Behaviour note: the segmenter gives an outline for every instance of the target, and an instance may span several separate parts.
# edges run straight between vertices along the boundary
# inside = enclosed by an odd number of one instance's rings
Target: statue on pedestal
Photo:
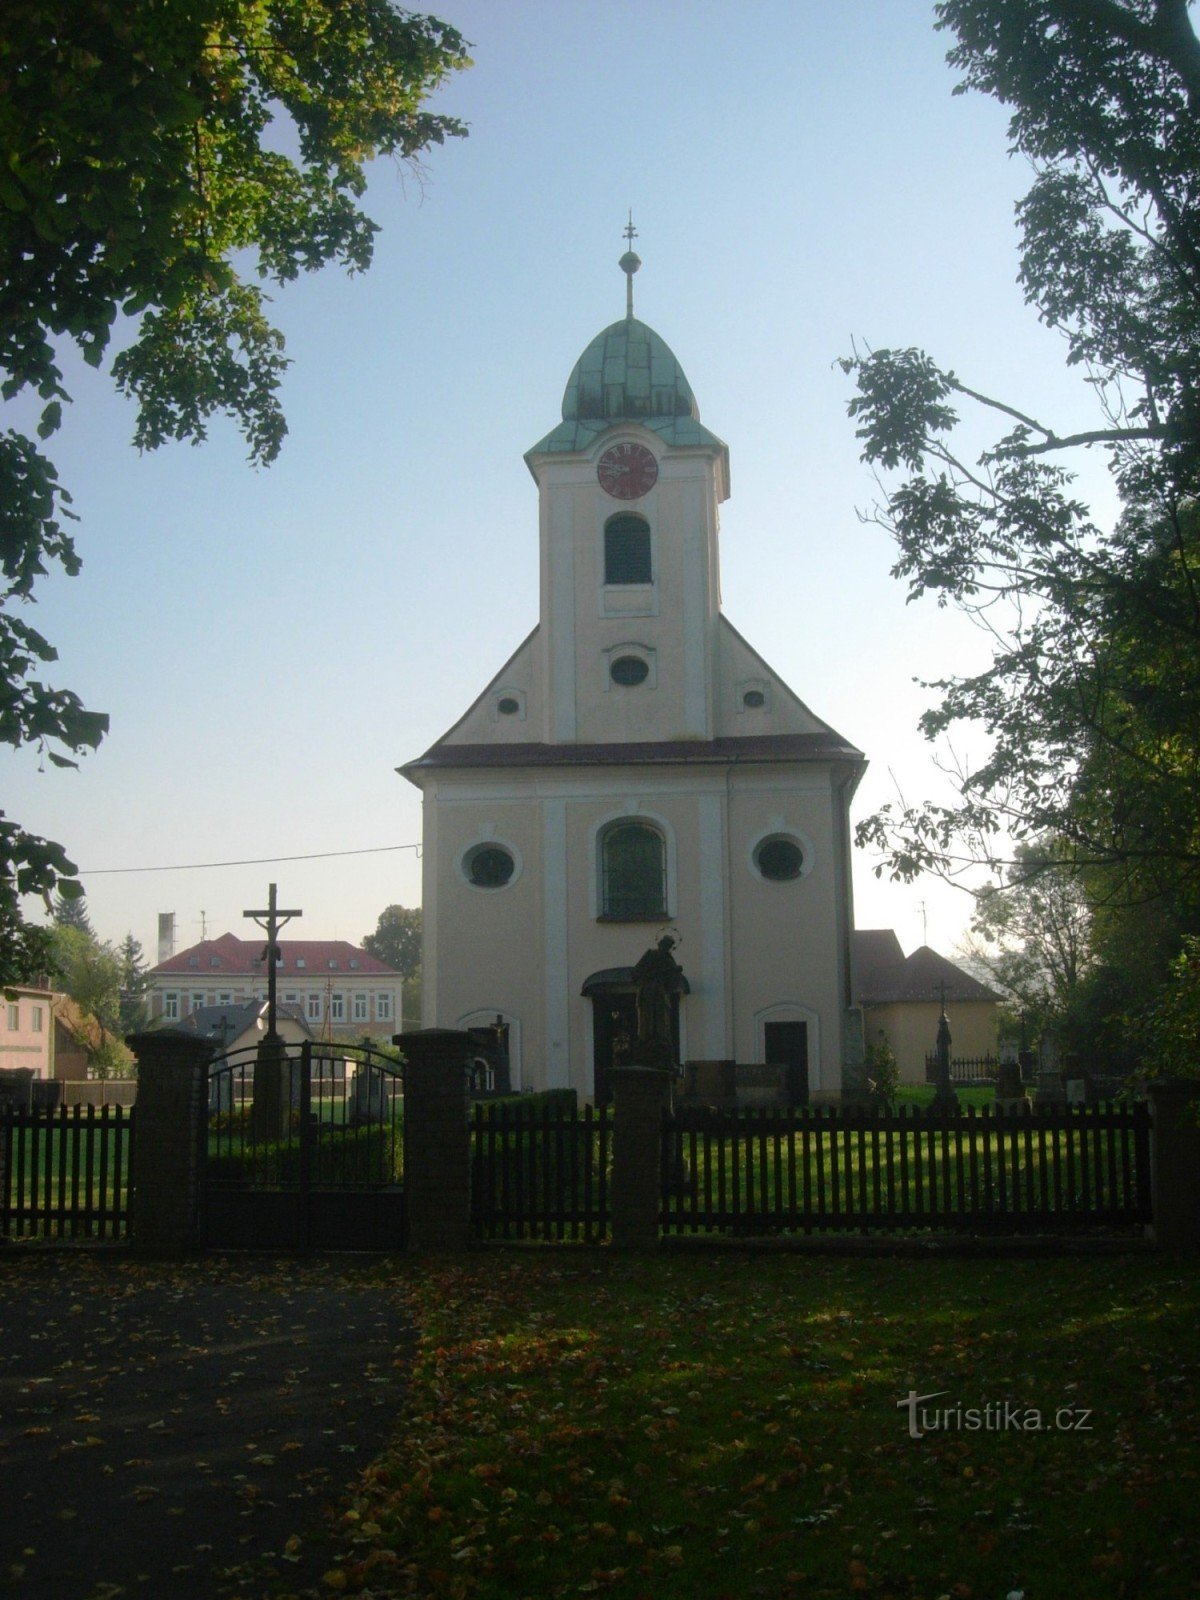
[[[677,1066],[673,1022],[675,998],[683,990],[683,970],[672,954],[677,942],[671,935],[664,935],[653,949],[646,952],[631,971],[636,988],[637,1038],[634,1054],[639,1065],[672,1068]]]

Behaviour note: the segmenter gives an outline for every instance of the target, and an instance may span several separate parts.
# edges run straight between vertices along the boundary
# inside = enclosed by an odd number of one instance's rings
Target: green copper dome
[[[590,342],[571,371],[562,400],[562,422],[527,452],[526,459],[539,455],[587,451],[601,434],[625,421],[636,421],[670,445],[715,448],[725,453],[725,445],[700,423],[697,403],[680,364],[664,340],[647,325],[628,316],[605,329]]]
[[[603,330],[586,348],[568,378],[562,406],[563,421],[637,419],[686,416],[698,421],[700,411],[679,362],[665,342],[646,324],[628,317]]]

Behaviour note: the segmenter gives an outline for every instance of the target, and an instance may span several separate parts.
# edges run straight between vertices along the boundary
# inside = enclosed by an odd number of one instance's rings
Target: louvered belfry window
[[[602,915],[606,918],[636,920],[666,916],[666,856],[664,839],[657,829],[640,822],[625,821],[612,824],[601,837]]]
[[[605,552],[605,583],[609,585],[624,584],[649,584],[652,580],[650,530],[646,520],[633,514],[622,514],[609,519],[604,528]]]

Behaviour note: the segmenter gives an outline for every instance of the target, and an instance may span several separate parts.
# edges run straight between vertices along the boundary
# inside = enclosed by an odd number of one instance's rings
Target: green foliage
[[[88,1051],[88,1076],[103,1080],[132,1078],[136,1076],[136,1062],[129,1051],[118,1038],[106,1033],[97,1046]]]
[[[374,932],[363,937],[362,946],[370,955],[402,974],[405,979],[412,979],[420,973],[421,959],[422,916],[420,908],[407,908],[397,904],[387,906],[380,915]],[[407,988],[404,996],[406,1012],[411,1012]]]
[[[897,1103],[901,1082],[897,1060],[885,1037],[881,1032],[879,1038],[867,1048],[865,1062],[865,1072],[870,1103],[876,1108],[882,1110],[892,1110]]]
[[[141,944],[129,931],[117,950],[120,964],[120,1031],[125,1037],[145,1027],[149,1019],[148,999],[151,983]]]
[[[1083,427],[1059,427],[971,387],[919,350],[867,350],[842,363],[859,386],[850,407],[867,460],[886,473],[902,472],[873,514],[897,539],[896,574],[914,599],[929,594],[976,617],[996,640],[991,665],[975,676],[942,678],[921,727],[932,740],[963,723],[982,724],[992,741],[978,765],[952,767],[959,797],[951,805],[887,806],[859,827],[859,842],[880,848],[894,877],[1013,865],[1009,842],[1051,835],[1074,865],[1105,869],[1104,899],[1129,903],[1166,895],[1186,922],[1200,903],[1200,533],[1194,506],[1200,484],[1200,127],[1194,111],[1200,78],[1200,49],[1183,0],[1118,4],[1103,0],[943,0],[938,22],[957,36],[950,60],[964,72],[963,89],[979,89],[1012,107],[1011,145],[1034,163],[1035,183],[1018,208],[1024,293],[1043,321],[1063,335],[1068,363],[1084,374],[1098,408]],[[1086,443],[1104,446],[1124,511],[1115,530],[1099,528],[1074,492],[1065,452]],[[958,410],[967,405],[993,412],[1007,429],[978,462],[967,459],[957,443]]]
[[[68,927],[76,929],[90,937],[94,937],[94,932],[87,912],[85,896],[81,895],[67,895],[60,891],[55,897],[52,909],[52,920],[57,927]]]
[[[35,983],[54,973],[54,948],[51,930],[24,924],[19,904],[23,895],[41,895],[48,905],[50,893],[57,883],[65,894],[72,885],[75,868],[58,845],[31,834],[11,822],[0,811],[0,984]]]
[[[115,1033],[120,1025],[121,962],[113,948],[77,927],[58,925],[53,930],[56,963],[63,989],[85,1014],[95,1020],[106,1031]]]
[[[416,1030],[422,1026],[422,997],[423,975],[419,966],[414,975],[405,979],[402,991],[402,1014],[397,1020],[397,1031]]]
[[[989,883],[976,893],[970,955],[986,969],[989,979],[1010,996],[1024,1015],[1029,1038],[1036,1038],[1045,1028],[1068,1014],[1093,959],[1091,937],[1093,916],[1082,877],[1069,858],[1071,853],[1051,837],[1017,845],[1013,862],[999,883]]]
[[[311,1180],[318,1186],[369,1183],[397,1183],[403,1175],[404,1138],[402,1121],[381,1124],[323,1129],[312,1155]],[[209,1179],[218,1182],[241,1182],[293,1185],[299,1181],[301,1152],[298,1136],[289,1140],[270,1144],[246,1144],[230,1149],[223,1137],[217,1149],[210,1149],[206,1168]],[[248,1120],[240,1112],[226,1118],[226,1129],[232,1126],[235,1133],[248,1126]]]
[[[502,1118],[507,1121],[515,1119],[540,1121],[547,1112],[574,1115],[578,1109],[577,1090],[570,1088],[557,1088],[526,1094],[518,1094],[496,1097],[479,1102],[479,1111],[486,1120]]]
[[[356,272],[370,266],[375,225],[360,208],[367,163],[379,155],[413,163],[431,146],[466,133],[461,122],[423,109],[429,94],[468,61],[461,35],[435,18],[399,11],[387,0],[76,0],[69,5],[8,0],[0,15],[0,390],[6,400],[30,389],[43,402],[37,436],[44,441],[60,426],[67,394],[57,351],[67,341],[99,367],[118,321],[133,334],[111,366],[116,385],[138,403],[135,443],[151,449],[168,439],[204,440],[212,416],[227,412],[240,428],[256,465],[274,460],[286,431],[277,391],[287,363],[281,336],[263,314],[267,296],[242,273],[280,284],[332,263]],[[0,437],[0,737],[14,747],[33,743],[56,766],[70,766],[106,734],[109,719],[39,677],[57,651],[13,611],[33,598],[34,581],[55,568],[73,576],[81,564],[64,524],[75,517],[53,464],[33,441],[10,429]],[[57,847],[7,826],[0,879],[21,894],[76,888],[75,867]],[[7,965],[26,960],[18,913],[0,903],[0,947]]]
[[[1143,1017],[1140,1029],[1143,1067],[1149,1075],[1200,1078],[1200,938],[1189,936],[1183,942],[1183,948],[1171,966],[1169,979]]]

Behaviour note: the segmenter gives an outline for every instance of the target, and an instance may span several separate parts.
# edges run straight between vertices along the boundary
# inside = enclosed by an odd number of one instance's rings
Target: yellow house
[[[524,457],[538,491],[540,621],[454,727],[402,773],[423,791],[424,1024],[461,1029],[501,1019],[507,1024],[513,1087],[573,1087],[583,1096],[607,1098],[607,1072],[636,1030],[631,969],[669,931],[687,982],[675,1017],[679,1059],[783,1064],[813,1100],[839,1096],[851,1039],[849,803],[866,764],[858,750],[811,711],[720,611],[719,506],[729,495],[729,449],[704,424],[680,364],[659,334],[632,316],[632,252],[620,264],[631,277],[626,317],[592,339],[569,376],[560,421]]]
[[[856,991],[862,1010],[864,1042],[868,1049],[882,1037],[896,1057],[902,1083],[917,1084],[926,1082],[925,1059],[935,1048],[943,1002],[951,1034],[951,1058],[995,1057],[997,1049],[997,1010],[1001,996],[930,948],[923,945],[906,958],[893,930],[858,930],[854,936]]]

